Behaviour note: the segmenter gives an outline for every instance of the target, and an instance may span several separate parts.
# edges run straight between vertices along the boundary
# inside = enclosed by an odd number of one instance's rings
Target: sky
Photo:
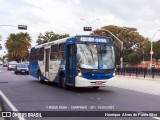
[[[72,36],[80,34],[90,34],[82,30],[84,26],[92,26],[93,30],[98,29],[104,26],[111,25],[130,27],[137,28],[138,32],[145,37],[152,38],[156,40],[160,38],[160,32],[156,32],[160,29],[160,16],[159,12],[160,0],[0,0],[0,32],[1,39],[0,44],[2,44],[3,49],[0,52],[2,55],[5,52],[7,52],[4,46],[4,44],[9,34],[13,33],[24,32],[28,32],[32,38],[32,46],[36,45],[37,36],[41,33],[45,33],[47,31],[52,31],[59,34],[63,34],[66,33]],[[18,30],[17,27],[10,27],[13,26],[17,26],[20,25],[27,25],[28,29],[26,30]],[[10,26],[1,26],[1,25],[12,25]],[[154,36],[155,32],[157,34]]]

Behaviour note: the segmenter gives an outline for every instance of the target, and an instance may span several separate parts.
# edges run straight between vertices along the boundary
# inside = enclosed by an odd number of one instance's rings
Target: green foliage
[[[69,34],[56,34],[52,31],[50,32],[45,32],[44,34],[40,33],[38,36],[38,38],[36,42],[38,45],[49,42],[63,38],[68,37],[69,37]]]
[[[156,60],[160,59],[160,40],[159,40],[155,42],[153,42],[153,52],[154,50],[153,58],[157,59]]]
[[[122,54],[124,62],[131,64],[135,64],[138,63],[143,60],[144,51],[146,51],[146,44],[147,46],[149,42],[147,38],[145,38],[141,35],[138,32],[136,28],[124,27],[117,26],[111,25],[107,26],[105,26],[100,29],[95,30],[93,33],[93,34],[97,34],[99,35],[112,37],[114,41],[115,49],[116,60],[116,64],[120,64],[121,43],[114,38],[109,32],[102,30],[103,29],[109,30],[112,33],[117,37],[123,42],[123,54]]]
[[[14,34],[14,33],[9,35],[9,36],[6,41],[5,45],[8,50],[8,56],[10,60],[15,60],[19,62],[22,60],[24,60],[28,57],[29,53],[28,49],[31,47],[30,41],[31,43],[31,38],[29,34],[28,33],[24,33],[20,32],[21,33]]]

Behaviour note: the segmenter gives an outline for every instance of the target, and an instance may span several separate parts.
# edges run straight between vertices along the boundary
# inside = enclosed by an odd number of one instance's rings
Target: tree
[[[30,41],[31,43],[31,38],[29,34],[28,33],[24,33],[20,32],[21,33],[14,34],[14,33],[9,35],[9,36],[6,41],[5,45],[8,50],[8,55],[9,59],[18,61],[19,62],[26,59],[27,58],[29,54],[29,50],[28,50],[31,46]]]
[[[153,42],[153,52],[154,50],[153,58],[154,58],[158,61],[160,58],[160,53],[159,55],[160,49],[160,40],[159,40],[155,42]],[[150,53],[150,52],[149,51],[149,53]]]
[[[56,34],[52,31],[50,32],[45,32],[43,35],[41,32],[38,36],[38,40],[36,42],[38,45],[49,42],[59,39],[67,37],[69,37],[69,34]]]
[[[149,42],[147,38],[145,38],[141,35],[138,32],[136,28],[124,27],[117,26],[111,25],[108,26],[105,26],[100,29],[93,31],[93,34],[96,34],[106,36],[112,37],[114,42],[115,47],[116,63],[116,64],[120,64],[120,52],[121,48],[120,46],[121,44],[109,33],[101,29],[105,29],[110,31],[111,32],[123,42],[123,55],[122,53],[124,62],[131,64],[135,64],[140,62],[141,60],[142,62],[142,57],[144,52],[146,48],[142,46],[146,46],[148,42]],[[137,58],[135,59],[133,61],[133,58]]]

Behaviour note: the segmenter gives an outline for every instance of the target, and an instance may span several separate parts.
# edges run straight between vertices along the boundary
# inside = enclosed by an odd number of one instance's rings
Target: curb
[[[142,77],[130,76],[116,75],[115,76],[115,77],[126,78],[136,79],[139,80],[137,79],[146,80],[159,81],[160,81],[160,78],[159,78],[145,77],[146,78]]]

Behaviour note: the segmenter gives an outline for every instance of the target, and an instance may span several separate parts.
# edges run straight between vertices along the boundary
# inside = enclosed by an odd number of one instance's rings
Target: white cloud
[[[13,25],[24,24],[28,26],[27,32],[32,36],[33,40],[33,45],[34,45],[40,32],[43,33],[46,31],[53,31],[57,33],[68,33],[72,35],[81,34],[88,34],[83,31],[83,26],[87,26],[88,23],[79,19],[82,18],[90,22],[96,19],[100,19],[99,21],[95,21],[92,25],[93,29],[99,28],[106,25],[111,25],[109,24],[115,25],[133,27],[137,28],[140,33],[141,34],[146,37],[152,37],[155,32],[160,28],[160,18],[159,11],[160,1],[158,0],[117,0],[13,0],[0,0],[1,7],[0,8],[0,25],[8,24]],[[0,27],[0,33],[3,37],[2,45],[10,33],[17,33],[21,31],[16,28],[10,27]],[[158,32],[154,39],[158,39],[160,34]]]

